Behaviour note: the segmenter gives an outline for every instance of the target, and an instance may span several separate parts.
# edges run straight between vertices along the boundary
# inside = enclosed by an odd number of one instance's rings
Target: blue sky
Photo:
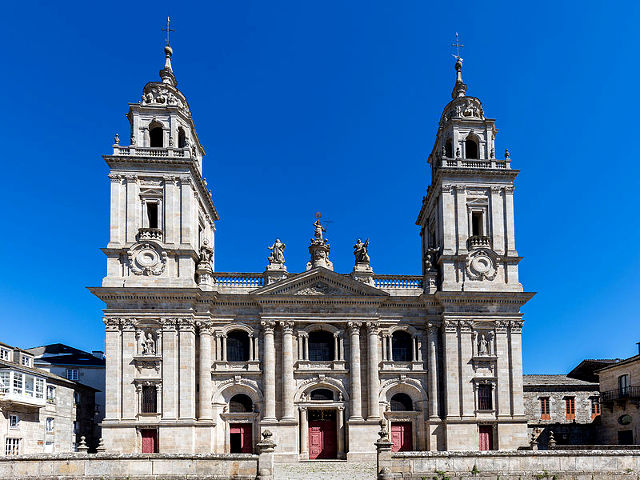
[[[3,114],[0,119],[4,181],[1,189],[0,274],[0,341],[25,347],[58,341],[87,349],[104,349],[101,303],[84,288],[100,284],[107,263],[99,249],[107,244],[109,183],[102,155],[109,153],[115,132],[128,139],[127,102],[138,102],[144,83],[155,79],[163,64],[163,22],[169,13],[175,23],[173,69],[191,106],[199,136],[207,152],[203,166],[222,220],[217,224],[216,257],[218,271],[263,272],[270,244],[277,235],[287,244],[286,257],[289,271],[303,271],[315,211],[330,220],[327,234],[336,271],[349,272],[353,263],[352,246],[357,237],[370,238],[372,265],[377,273],[420,273],[420,240],[415,221],[430,178],[425,158],[432,147],[440,114],[450,98],[454,75],[451,43],[458,31],[465,46],[463,75],[470,95],[478,96],[499,128],[496,152],[510,148],[513,167],[522,170],[516,182],[516,240],[523,286],[538,293],[525,308],[524,365],[525,373],[565,373],[584,358],[630,356],[636,352],[640,261],[637,198],[639,171],[636,91],[639,43],[636,23],[640,8],[638,2],[522,2],[330,1],[214,1],[202,3],[145,2],[11,2],[3,6],[1,76]]]

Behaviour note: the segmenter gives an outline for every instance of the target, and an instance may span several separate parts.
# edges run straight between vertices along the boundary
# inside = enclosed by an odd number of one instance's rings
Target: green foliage
[[[474,476],[478,474],[479,472],[479,468],[478,470],[477,465],[474,464],[473,468],[472,468],[471,472]]]

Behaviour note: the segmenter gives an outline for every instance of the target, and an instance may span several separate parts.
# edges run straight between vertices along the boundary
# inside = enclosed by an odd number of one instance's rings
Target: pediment
[[[322,267],[318,267],[308,271],[293,275],[287,278],[256,290],[253,294],[260,295],[309,296],[335,296],[339,297],[352,296],[387,296],[388,293],[354,279],[349,276],[336,273]]]

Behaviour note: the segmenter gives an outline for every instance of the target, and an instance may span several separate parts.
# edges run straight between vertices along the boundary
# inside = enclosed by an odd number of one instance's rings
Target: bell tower
[[[112,154],[103,156],[110,169],[109,177],[111,182],[110,241],[104,251],[107,257],[107,275],[103,280],[103,287],[193,287],[197,286],[196,268],[213,271],[213,261],[215,222],[218,216],[205,180],[202,175],[202,163],[205,152],[198,139],[188,102],[178,88],[171,62],[173,51],[167,41],[164,67],[160,72],[160,81],[145,84],[140,102],[129,104],[130,142],[128,146],[121,145],[119,135],[115,137]],[[206,262],[201,262],[204,251]]]
[[[462,60],[458,56],[455,64],[456,78],[451,100],[445,107],[440,120],[434,146],[428,158],[431,169],[431,181],[416,223],[421,227],[423,268],[426,288],[432,293],[436,291],[524,291],[518,279],[518,255],[515,248],[514,233],[513,183],[519,171],[511,168],[508,150],[503,160],[495,157],[495,138],[497,131],[494,119],[485,118],[482,103],[478,98],[466,95],[467,87],[462,78]]]

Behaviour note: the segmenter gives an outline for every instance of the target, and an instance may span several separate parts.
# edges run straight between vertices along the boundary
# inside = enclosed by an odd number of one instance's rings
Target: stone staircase
[[[376,467],[375,462],[365,463],[347,462],[342,460],[326,461],[314,461],[302,461],[297,463],[285,464],[275,464],[274,480],[375,480],[376,476]]]

